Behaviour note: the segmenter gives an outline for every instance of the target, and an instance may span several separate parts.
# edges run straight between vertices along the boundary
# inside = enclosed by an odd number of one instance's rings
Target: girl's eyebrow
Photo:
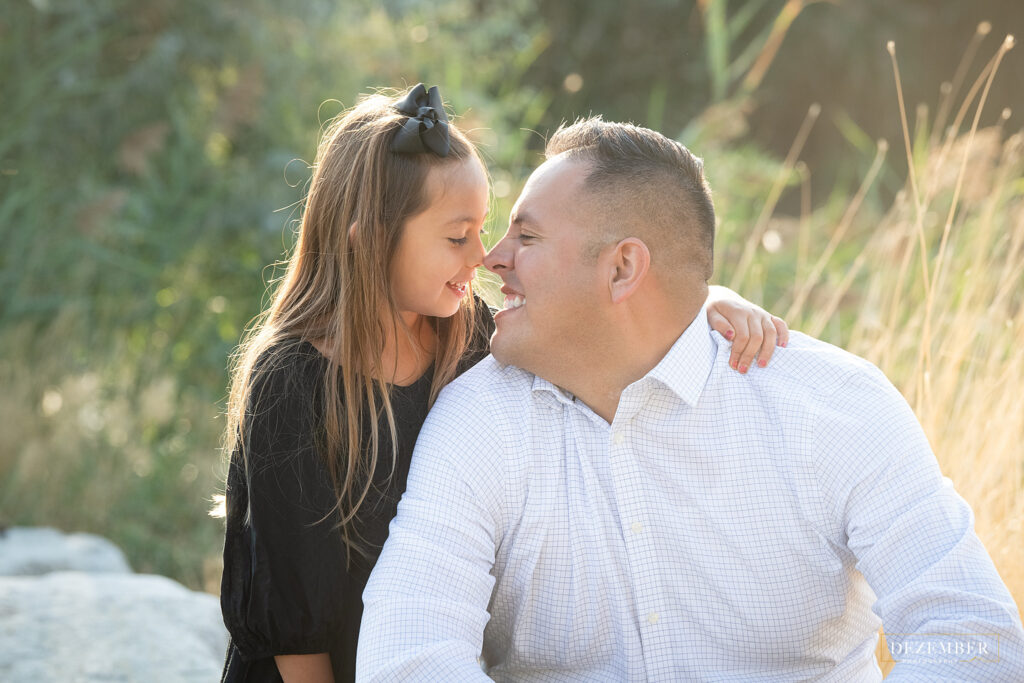
[[[448,225],[467,223],[475,223],[477,219],[475,217],[467,216],[463,216],[461,217],[455,218],[447,222],[447,226]],[[485,219],[489,216],[489,211],[483,215]]]

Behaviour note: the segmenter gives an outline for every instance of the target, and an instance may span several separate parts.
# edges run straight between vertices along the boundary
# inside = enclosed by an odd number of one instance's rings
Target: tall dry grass
[[[871,191],[892,149],[882,140],[861,185],[839,213],[806,213],[799,222],[789,221],[790,254],[778,253],[776,226],[786,222],[771,218],[778,193],[769,192],[766,207],[744,244],[730,283],[741,292],[757,288],[760,260],[789,257],[797,266],[792,289],[768,308],[784,312],[793,327],[835,343],[877,364],[909,400],[929,439],[942,470],[974,510],[976,530],[1019,606],[1024,602],[1024,268],[1024,133],[1007,133],[1013,112],[1003,110],[995,126],[980,128],[989,87],[1014,40],[1008,35],[963,95],[957,94],[967,72],[966,59],[951,83],[944,84],[935,119],[928,130],[928,109],[919,108],[913,129],[907,122],[894,44],[889,44],[905,136],[900,145],[909,163],[906,184],[883,217],[861,216],[863,199]],[[796,172],[803,129],[780,173],[781,180]],[[878,655],[885,671],[892,667],[881,644]],[[807,120],[812,124],[818,113],[813,106]],[[983,37],[991,27],[981,25],[977,37]],[[777,253],[764,254],[766,245]]]

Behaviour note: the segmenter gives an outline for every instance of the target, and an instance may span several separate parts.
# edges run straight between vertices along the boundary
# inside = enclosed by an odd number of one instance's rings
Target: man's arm
[[[390,528],[389,537],[363,595],[364,607],[357,657],[357,679],[361,681],[450,681],[489,680],[478,663],[494,578],[491,574],[498,540],[503,480],[499,441],[493,428],[487,425],[478,401],[452,386],[440,395],[417,441],[406,490]]]
[[[874,611],[881,617],[895,665],[887,680],[1024,680],[1024,640],[1019,611],[974,530],[974,516],[968,504],[955,492],[949,479],[943,478],[919,423],[901,395],[876,368],[855,376],[835,393],[817,426],[815,443],[819,480],[823,483],[829,515],[857,559],[857,566],[877,595]]]

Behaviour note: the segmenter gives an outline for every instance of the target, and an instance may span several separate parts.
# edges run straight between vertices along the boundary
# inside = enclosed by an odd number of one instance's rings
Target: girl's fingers
[[[728,340],[734,339],[735,330],[728,320],[714,308],[708,308],[708,318],[710,327]]]
[[[761,343],[763,334],[759,325],[751,327],[746,317],[736,320],[734,325],[735,331],[730,359],[730,366],[742,373],[746,373],[750,367],[754,356]]]
[[[775,326],[769,317],[764,317],[760,320],[763,333],[763,338],[762,343],[758,352],[758,367],[766,367],[772,356],[777,342],[778,334]]]
[[[776,346],[786,346],[789,341],[789,329],[784,320],[759,308],[742,307],[720,302],[708,307],[708,320],[711,328],[733,343],[730,356],[730,367],[744,374],[756,363],[761,367],[766,367],[772,358]]]
[[[777,344],[783,347],[787,346],[789,341],[789,330],[788,326],[784,320],[774,315],[771,317],[772,323],[777,332]]]

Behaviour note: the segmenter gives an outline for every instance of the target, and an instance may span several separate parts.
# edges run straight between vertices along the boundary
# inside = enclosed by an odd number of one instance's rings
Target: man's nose
[[[503,269],[507,269],[511,268],[511,261],[512,251],[508,242],[508,238],[504,236],[485,256],[483,262],[484,266],[489,270],[496,273]]]

